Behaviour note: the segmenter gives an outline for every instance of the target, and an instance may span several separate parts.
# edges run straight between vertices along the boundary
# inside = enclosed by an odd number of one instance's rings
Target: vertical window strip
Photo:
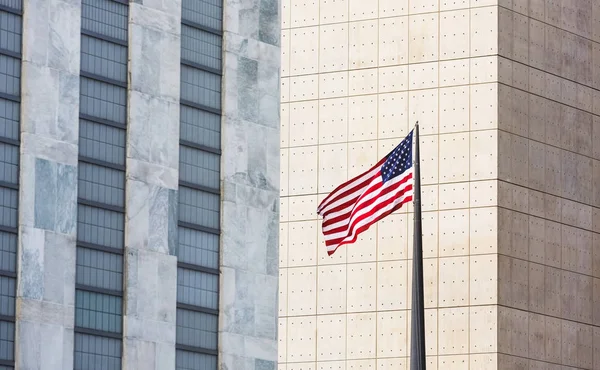
[[[176,370],[217,370],[218,329],[219,265],[220,194],[220,142],[221,118],[219,114],[221,97],[222,37],[218,34],[222,26],[222,0],[183,0],[182,7],[181,76],[182,114],[180,118],[179,231],[178,249],[177,336]]]
[[[15,317],[16,303],[15,305],[17,277],[18,217],[19,160],[20,114],[20,86],[22,31],[21,0],[0,0],[0,90],[2,94],[0,100],[0,224],[5,230],[0,233],[0,317],[0,361],[5,369],[12,369],[14,365]]]
[[[127,51],[128,5],[112,0],[82,0],[81,92],[78,185],[78,212],[76,274],[74,369],[120,370],[122,354],[123,260],[125,216],[125,163],[127,91],[125,87],[127,70]]]

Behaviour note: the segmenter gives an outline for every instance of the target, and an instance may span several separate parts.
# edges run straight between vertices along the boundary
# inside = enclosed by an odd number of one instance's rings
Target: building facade
[[[225,2],[218,0],[0,0],[0,200],[0,369],[87,370],[139,369],[228,369],[267,370],[276,369],[278,285],[280,4],[275,0]]]
[[[320,201],[339,184],[363,172],[394,148],[419,120],[421,153],[427,356],[429,369],[451,370],[526,369],[600,369],[600,1],[537,0],[285,0],[282,5],[280,289],[279,308],[279,370],[409,370],[412,248],[412,208],[406,207],[375,225],[354,244],[340,248],[332,257],[327,256],[316,210]]]

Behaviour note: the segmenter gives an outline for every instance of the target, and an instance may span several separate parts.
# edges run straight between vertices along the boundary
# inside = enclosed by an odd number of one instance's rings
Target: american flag
[[[413,200],[413,147],[413,129],[406,138],[391,152],[370,169],[362,174],[340,185],[323,200],[317,209],[317,213],[323,217],[322,229],[324,236],[328,254],[332,255],[341,245],[354,243],[359,235],[375,223]]]

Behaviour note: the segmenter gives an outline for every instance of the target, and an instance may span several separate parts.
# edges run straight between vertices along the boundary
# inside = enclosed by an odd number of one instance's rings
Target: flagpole
[[[412,303],[411,318],[411,347],[410,370],[426,370],[426,365],[424,307],[423,259],[422,246],[422,226],[421,203],[420,153],[419,126],[417,121],[415,125],[415,133],[414,138],[415,142],[414,161],[414,226],[413,249]]]

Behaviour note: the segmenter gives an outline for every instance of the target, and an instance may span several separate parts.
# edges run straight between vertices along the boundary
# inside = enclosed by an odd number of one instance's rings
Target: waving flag
[[[323,200],[316,211],[323,217],[322,229],[328,254],[332,255],[341,245],[353,243],[357,240],[358,235],[367,230],[370,226],[413,200],[413,130],[396,148],[370,169],[362,174],[340,185]]]

